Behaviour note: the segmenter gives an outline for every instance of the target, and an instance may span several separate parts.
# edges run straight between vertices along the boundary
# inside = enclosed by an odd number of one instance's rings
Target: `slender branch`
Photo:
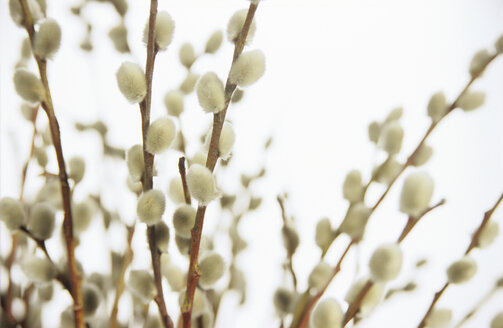
[[[426,210],[417,218],[415,218],[411,216],[409,216],[408,220],[401,233],[397,241],[397,243],[401,243],[407,236],[410,232],[421,219],[423,217],[430,212],[438,207],[439,207],[445,204],[445,198],[440,201]]]
[[[462,326],[473,317],[478,310],[484,305],[495,295],[497,289],[498,288],[494,287],[482,297],[472,310],[467,313],[467,314],[453,327],[458,328]]]
[[[182,184],[184,195],[185,202],[187,205],[191,205],[191,197],[188,189],[186,177],[185,162],[185,157],[180,157],[179,160],[178,164],[179,172]]]
[[[32,131],[32,135],[31,144],[29,154],[27,159],[23,166],[21,180],[20,192],[19,199],[22,200],[23,198],[24,190],[29,163],[33,156],[35,151],[35,139],[37,135],[36,118],[37,120],[39,106],[38,108],[38,104],[31,119],[33,133]]]
[[[34,54],[37,64],[40,76],[45,92],[45,97],[41,104],[47,115],[54,147],[56,154],[58,164],[62,198],[64,212],[63,229],[70,277],[71,293],[74,304],[73,308],[74,312],[75,326],[79,328],[84,328],[84,319],[82,307],[81,277],[77,269],[74,251],[75,245],[75,241],[73,237],[73,226],[71,206],[71,196],[61,142],[59,124],[55,114],[47,76],[47,61]],[[24,26],[29,36],[32,45],[33,47],[35,33],[32,18],[26,0],[19,0],[22,8],[24,19]]]
[[[433,310],[436,304],[442,295],[451,283],[447,282],[446,282],[442,288],[438,291],[436,292],[432,301],[429,307],[418,326],[418,328],[422,328],[426,325],[426,321]]]
[[[195,291],[200,275],[199,270],[197,266],[199,249],[206,208],[207,207],[199,204],[196,214],[195,224],[191,232],[190,259],[189,270],[187,277],[187,287],[183,304],[181,309],[184,328],[191,328],[191,322],[192,304]],[[213,115],[213,126],[207,158],[206,167],[213,171],[219,156],[218,147],[221,132],[225,119],[226,113],[236,86],[230,82],[228,77],[225,88],[225,105],[223,110]],[[259,3],[250,2],[248,12],[241,32],[235,45],[233,60],[233,64],[242,51],[255,13]]]

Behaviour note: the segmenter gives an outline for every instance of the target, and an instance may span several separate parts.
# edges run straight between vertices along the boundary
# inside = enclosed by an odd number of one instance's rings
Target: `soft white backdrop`
[[[314,228],[319,217],[328,216],[334,224],[339,223],[347,207],[340,189],[345,175],[351,169],[360,169],[367,180],[373,165],[380,156],[367,140],[367,124],[375,119],[383,119],[391,108],[403,106],[405,135],[402,159],[413,149],[429,124],[425,108],[431,94],[442,89],[451,101],[469,79],[468,66],[473,53],[483,47],[491,47],[503,30],[503,4],[500,0],[354,1],[307,1],[265,0],[256,13],[257,31],[251,47],[261,49],[266,55],[267,67],[265,76],[245,93],[243,101],[230,109],[229,114],[237,133],[233,170],[218,179],[228,191],[236,190],[240,172],[251,173],[266,164],[267,178],[252,188],[265,199],[261,209],[243,220],[241,231],[251,246],[240,256],[239,265],[247,271],[249,298],[246,305],[235,312],[232,297],[227,302],[228,310],[219,314],[220,327],[278,327],[271,300],[274,289],[285,282],[280,267],[284,257],[280,234],[281,225],[280,214],[275,198],[278,193],[288,191],[287,211],[295,216],[302,242],[294,260],[301,290],[305,288],[308,274],[320,255],[314,244]],[[484,108],[471,113],[455,112],[442,123],[429,139],[435,153],[425,168],[435,179],[434,202],[445,197],[448,203],[424,219],[404,243],[405,260],[402,274],[391,286],[400,285],[415,276],[420,288],[413,294],[396,297],[361,324],[365,327],[415,327],[435,293],[445,281],[445,268],[462,254],[482,216],[503,190],[503,59],[499,58],[472,88],[488,92]],[[98,137],[92,133],[76,134],[72,128],[74,121],[90,121],[99,118],[109,123],[110,143],[126,148],[140,141],[139,110],[121,96],[115,83],[115,72],[122,61],[128,59],[144,64],[145,49],[140,39],[148,13],[148,1],[132,1],[126,19],[133,56],[121,56],[114,51],[106,34],[119,21],[111,6],[92,4],[83,14],[93,25],[94,52],[87,54],[77,48],[85,33],[85,25],[68,10],[78,2],[48,0],[50,16],[59,21],[63,29],[62,47],[49,67],[49,77],[57,114],[60,120],[65,156],[84,155],[88,165],[87,177],[75,195],[76,200],[83,199],[88,191],[101,191],[108,206],[119,210],[129,223],[134,219],[135,198],[125,187],[126,165],[117,161],[97,162],[101,155]],[[227,20],[235,10],[247,7],[246,0],[185,1],[160,1],[159,7],[170,12],[176,23],[175,38],[168,51],[158,56],[154,73],[153,118],[164,114],[163,93],[177,86],[184,77],[184,70],[177,62],[178,47],[188,40],[201,52],[208,36],[216,29],[225,29]],[[11,85],[13,70],[25,32],[14,25],[8,16],[7,1],[0,2],[0,43],[2,47],[0,66],[1,157],[0,178],[1,196],[17,196],[20,168],[27,154],[30,135],[29,124],[23,120],[18,109],[21,102]],[[406,218],[397,211],[401,179],[369,223],[366,243],[350,253],[340,275],[327,293],[341,300],[354,277],[356,262],[361,262],[359,277],[365,273],[369,255],[378,244],[395,240]],[[438,305],[453,308],[456,322],[503,273],[502,237],[490,249],[472,252],[479,265],[479,274],[466,285],[450,287]],[[108,264],[103,247],[122,249],[122,238],[105,240],[102,228],[96,223],[93,232],[85,236],[77,253],[87,272],[100,271]],[[187,111],[182,118],[184,132],[195,141],[211,122],[211,116],[203,114],[193,95],[186,103]],[[202,58],[193,68],[197,72],[216,71],[222,79],[227,75],[232,54],[232,46],[225,41],[217,55]],[[158,156],[159,177],[154,184],[165,190],[170,177],[176,176],[177,153]],[[503,296],[501,292],[466,327],[485,327],[496,312],[502,310]],[[137,229],[134,268],[147,267],[149,259],[142,228]],[[57,316],[67,299],[47,309],[44,315],[48,327],[58,326]],[[41,183],[36,181],[37,169],[32,169],[26,196],[31,198]],[[416,273],[412,272],[413,263],[423,257],[430,258],[429,266]],[[214,230],[216,218],[210,208],[204,232]],[[341,239],[328,258],[332,264],[346,241]],[[262,152],[262,144],[271,134],[275,138],[269,153]],[[176,295],[168,296],[168,308],[176,319]],[[1,253],[7,253],[9,242],[2,227]],[[55,258],[62,252],[57,241],[48,244]],[[194,141],[188,148],[189,155],[199,149]],[[503,225],[501,209],[493,218]],[[378,193],[380,188],[372,188],[370,202]],[[226,241],[217,242],[217,249],[225,249]]]

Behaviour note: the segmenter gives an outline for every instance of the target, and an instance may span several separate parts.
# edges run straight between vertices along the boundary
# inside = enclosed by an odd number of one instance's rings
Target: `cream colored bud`
[[[315,241],[318,247],[323,251],[325,251],[333,240],[333,233],[330,221],[328,218],[323,218],[317,223],[316,228],[315,237]]]
[[[21,261],[21,268],[28,278],[33,281],[39,283],[48,282],[54,278],[57,272],[56,268],[50,261],[46,259],[33,256],[29,256],[29,257]]]
[[[37,76],[30,72],[26,70],[22,69],[17,69],[14,75],[13,81],[16,92],[25,100],[33,103],[41,101],[44,99],[45,92],[42,83]]]
[[[126,53],[130,51],[127,38],[128,38],[128,32],[126,26],[122,23],[110,29],[110,30],[108,34],[109,38],[112,40],[114,47],[118,52],[122,53]]]
[[[487,49],[481,49],[475,53],[471,61],[469,69],[470,74],[472,77],[477,76],[482,73],[485,68],[489,62],[491,58],[491,55]]]
[[[72,157],[69,161],[69,177],[75,181],[75,183],[79,183],[82,179],[84,177],[86,166],[85,161],[82,157],[78,156],[76,157]]]
[[[187,172],[187,182],[190,193],[195,199],[199,201],[201,205],[207,205],[211,201],[219,197],[220,193],[217,189],[215,179],[211,171],[207,168],[201,165],[197,164],[192,164],[189,168]]]
[[[245,52],[241,54],[233,64],[230,71],[229,75],[229,79],[231,83],[238,85],[241,87],[249,86],[256,82],[256,81],[262,77],[265,71],[265,57],[262,51],[258,50],[252,50],[254,51]]]
[[[207,158],[207,154],[206,153],[202,151],[197,151],[191,159],[190,161],[190,165],[198,164],[204,166],[206,165]]]
[[[189,253],[190,248],[191,240],[190,238],[186,238],[179,236],[181,235],[176,234],[175,237],[175,242],[180,254],[184,255],[188,255]]]
[[[37,111],[38,106],[33,106],[32,104],[23,102],[20,107],[21,113],[24,119],[31,122],[33,120],[35,112]]]
[[[23,322],[26,316],[27,312],[27,304],[24,300],[19,297],[15,297],[11,300],[10,309],[11,313],[14,318],[17,322]]]
[[[171,119],[165,117],[161,117],[152,122],[148,128],[147,132],[146,145],[146,150],[152,154],[158,154],[166,150],[171,144],[174,139],[176,131],[175,125]]]
[[[368,127],[368,132],[369,140],[372,142],[377,144],[378,141],[380,136],[381,130],[381,125],[378,121],[374,121],[370,123]]]
[[[4,222],[8,229],[12,230],[16,230],[22,225],[25,220],[25,214],[20,202],[13,198],[9,197],[5,197],[0,200],[0,219]]]
[[[223,128],[222,128],[220,137],[218,149],[220,157],[225,160],[229,158],[235,141],[235,133],[233,128],[231,124],[227,122],[224,122]]]
[[[76,235],[78,235],[83,232],[87,230],[91,223],[93,217],[95,213],[94,214],[95,209],[94,206],[88,198],[81,203],[73,204],[72,209],[73,228]]]
[[[490,328],[503,328],[503,312],[500,312],[492,319]]]
[[[331,266],[327,263],[323,261],[321,261],[314,267],[308,278],[308,287],[317,291],[321,290],[325,286],[329,279],[331,275],[333,270]]]
[[[137,181],[141,180],[144,173],[144,162],[143,149],[141,145],[134,145],[127,151],[126,156],[126,162],[130,176]]]
[[[379,142],[381,148],[386,151],[389,155],[393,155],[399,153],[401,149],[404,133],[403,129],[398,122],[394,121],[385,125],[382,130]]]
[[[390,111],[390,112],[386,118],[384,123],[388,123],[394,121],[399,121],[403,114],[403,107],[397,107]]]
[[[183,43],[179,50],[179,59],[181,64],[187,68],[190,68],[197,58],[194,48],[191,43]]]
[[[342,327],[343,320],[344,314],[339,304],[336,300],[332,298],[328,298],[320,302],[315,308],[313,314],[311,318],[311,328],[338,328]]]
[[[29,223],[28,225],[28,229],[37,239],[41,240],[45,240],[51,237],[54,230],[55,224],[55,211],[53,207],[47,203],[36,203],[31,210]]]
[[[179,267],[169,264],[163,268],[163,274],[167,279],[168,283],[172,290],[177,292],[180,291],[185,288],[187,280],[186,276]]]
[[[74,313],[73,308],[70,306],[68,306],[60,315],[60,322],[59,326],[63,328],[68,328],[73,327],[75,326]]]
[[[171,201],[176,204],[180,204],[185,203],[185,198],[184,194],[183,185],[180,177],[175,177],[170,180],[170,181],[168,189],[168,195]]]
[[[346,176],[343,185],[343,197],[351,203],[361,201],[362,199],[363,192],[362,177],[360,171],[356,170],[351,170]]]
[[[214,72],[208,72],[201,77],[198,82],[196,87],[197,91],[197,95],[200,106],[208,113],[215,113],[219,112],[223,109],[225,105],[225,101],[224,86],[222,82]]]
[[[173,215],[173,225],[175,229],[176,234],[181,236],[185,238],[191,238],[191,229],[194,227],[196,211],[189,205],[182,205],[177,208]]]
[[[340,232],[345,233],[350,236],[352,240],[358,240],[362,239],[364,234],[367,222],[370,215],[370,209],[363,203],[358,203],[351,206],[348,211],[346,216],[340,226],[339,229]]]
[[[199,281],[202,287],[210,287],[216,283],[223,275],[225,270],[225,264],[223,258],[218,254],[214,252],[209,251],[200,258],[198,266],[201,272],[201,275]]]
[[[452,311],[448,309],[440,308],[438,309],[434,309],[426,319],[425,324],[426,322],[426,327],[431,328],[444,328],[448,327],[452,319]]]
[[[300,241],[299,236],[296,230],[293,226],[287,225],[283,227],[282,232],[283,244],[289,256],[294,254],[299,245]]]
[[[37,163],[41,168],[45,168],[48,162],[48,158],[46,150],[43,148],[36,148],[35,151],[34,155],[36,159]]]
[[[9,0],[9,12],[12,19],[18,26],[22,26],[24,20],[24,16],[22,8],[20,4],[19,0]],[[32,20],[34,24],[44,17],[44,14],[40,5],[36,0],[27,0],[26,2],[31,15]]]
[[[143,191],[143,185],[141,181],[136,179],[129,175],[128,176],[126,179],[126,183],[129,190],[134,193],[138,195]]]
[[[236,89],[233,94],[231,99],[231,103],[236,103],[240,102],[244,95],[244,90],[236,88]]]
[[[52,282],[47,282],[49,283],[42,284],[38,286],[37,287],[37,291],[38,299],[44,302],[50,301],[53,297],[54,291],[54,286]]]
[[[495,221],[489,221],[484,227],[479,234],[477,246],[482,249],[487,247],[491,245],[497,237],[499,233],[499,224]]]
[[[61,187],[59,179],[53,178],[46,181],[46,182],[40,189],[37,193],[35,200],[37,202],[47,202],[51,204],[54,208],[58,209],[62,209]]]
[[[165,197],[163,193],[158,190],[153,189],[143,193],[138,200],[137,205],[137,213],[139,220],[149,225],[153,225],[160,221],[163,214],[165,210]]]
[[[232,42],[236,42],[243,28],[247,15],[248,11],[246,9],[242,9],[235,12],[228,22],[227,29],[227,35],[228,39]],[[254,18],[247,33],[246,43],[249,43],[253,38],[256,28],[255,20]]]
[[[166,50],[169,45],[172,41],[175,27],[175,23],[169,13],[165,11],[158,11],[154,31],[154,37],[155,43],[157,47],[160,51]],[[147,46],[148,42],[148,37],[149,27],[147,21],[144,31],[143,41]]]
[[[273,302],[275,307],[277,311],[282,317],[287,314],[292,312],[294,309],[296,297],[295,293],[291,290],[284,287],[279,287],[275,292],[273,296]]]
[[[200,75],[192,72],[188,72],[186,77],[179,87],[180,91],[185,94],[189,94],[193,92],[197,82],[198,82]]]
[[[158,316],[149,316],[145,321],[143,327],[144,328],[163,328],[163,324]]]
[[[465,283],[473,278],[477,271],[477,265],[475,261],[466,255],[465,257],[455,262],[448,267],[447,272],[447,276],[450,283],[457,284]]]
[[[468,91],[461,96],[456,104],[457,106],[458,107],[465,111],[471,111],[476,109],[484,105],[485,101],[485,93],[481,91]]]
[[[82,287],[82,298],[83,312],[85,317],[90,317],[94,315],[96,311],[102,300],[101,299],[100,291],[97,286],[91,283],[85,283]]]
[[[157,246],[161,252],[167,253],[168,251],[170,237],[170,233],[169,228],[164,222],[161,221],[155,224],[155,238]]]
[[[363,298],[360,305],[360,309],[358,315],[359,318],[363,318],[368,316],[377,306],[380,302],[382,298],[384,291],[384,284],[380,283],[374,283],[367,293]],[[351,303],[355,302],[358,296],[369,280],[366,278],[362,278],[354,283],[350,288],[345,297],[346,302]]]
[[[503,54],[503,35],[502,35],[496,40],[495,45],[495,46],[497,54]]]
[[[430,146],[426,144],[422,144],[418,151],[415,155],[413,159],[412,165],[418,167],[423,165],[427,163],[431,157],[433,153],[433,148]]]
[[[203,291],[198,288],[196,288],[194,295],[192,306],[192,318],[196,318],[200,316],[205,310],[208,304],[206,303],[208,302],[205,295]],[[179,302],[180,306],[182,306],[185,298],[185,291],[184,291],[179,294]]]
[[[181,92],[176,90],[171,90],[166,93],[164,99],[164,103],[168,114],[177,117],[179,117],[184,110],[184,107],[183,96]]]
[[[28,60],[31,58],[32,54],[32,50],[30,40],[29,38],[24,38],[21,45],[21,53],[20,51],[21,59],[24,60]]]
[[[52,58],[54,54],[58,51],[61,41],[61,29],[58,23],[54,19],[48,18],[40,23],[38,30],[35,35],[34,42],[34,53],[40,57],[44,59],[48,58]]]
[[[218,30],[213,33],[212,34],[208,39],[205,46],[205,53],[208,53],[213,54],[217,52],[221,45],[223,40],[223,32],[220,30]]]
[[[416,218],[420,216],[425,210],[427,210],[433,194],[434,186],[433,180],[429,174],[425,172],[416,172],[410,174],[405,180],[402,188],[400,202],[400,211]]]
[[[142,68],[137,64],[130,62],[126,62],[121,65],[116,74],[117,83],[119,88],[121,92],[130,103],[138,103],[142,101],[145,97],[147,92],[147,87],[146,78]]]
[[[382,183],[388,185],[393,181],[398,174],[402,168],[402,164],[395,159],[390,157],[378,167],[373,171],[374,178],[377,182]]]
[[[444,116],[448,108],[445,94],[440,91],[434,94],[433,94],[429,101],[427,108],[428,116],[430,116],[434,122],[438,121],[440,118]]]
[[[156,294],[156,289],[153,278],[148,271],[144,270],[131,270],[129,274],[128,285],[132,293],[140,299],[145,304],[151,301]]]
[[[380,247],[376,249],[371,257],[369,264],[371,276],[373,281],[380,282],[387,282],[396,278],[401,271],[402,261],[402,252],[398,244],[387,244]]]

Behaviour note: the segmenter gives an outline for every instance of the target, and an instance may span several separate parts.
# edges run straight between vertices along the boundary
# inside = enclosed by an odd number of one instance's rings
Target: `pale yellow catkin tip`
[[[492,319],[490,328],[503,328],[503,312],[500,312]]]
[[[157,14],[154,31],[154,38],[156,46],[160,51],[166,50],[169,45],[172,41],[175,27],[175,23],[169,13],[165,11],[159,11]],[[147,45],[148,41],[148,37],[149,27],[147,21],[144,31],[143,42]]]
[[[202,287],[208,288],[215,284],[223,275],[225,271],[225,264],[223,258],[218,254],[212,251],[209,251],[200,258],[198,266],[201,272],[201,275],[199,281]]]
[[[360,171],[356,170],[351,170],[346,176],[344,181],[342,190],[343,192],[343,197],[351,203],[361,201],[363,193],[362,177]]]
[[[163,222],[161,221],[155,224],[155,237],[156,243],[160,251],[166,253],[168,252],[169,243],[170,239],[170,234],[169,227]]]
[[[262,51],[258,50],[252,50],[254,51],[245,52],[241,54],[238,58],[233,64],[230,71],[229,75],[229,79],[232,83],[237,85],[241,87],[245,87],[251,85],[257,81],[258,79],[262,77],[265,71],[265,57]]]
[[[444,328],[448,327],[452,319],[452,311],[448,309],[442,308],[438,308],[440,309],[434,309],[426,319],[425,324],[426,322],[426,327],[431,328]]]
[[[465,283],[473,278],[477,271],[477,265],[475,261],[466,255],[465,257],[453,263],[448,267],[447,272],[447,276],[450,283],[457,284]]]
[[[230,42],[236,42],[240,34],[246,19],[248,11],[247,9],[243,9],[235,12],[231,17],[228,23],[227,28],[227,36]],[[246,40],[246,43],[249,43],[253,38],[256,28],[255,19],[253,19],[248,32]]]
[[[200,75],[189,71],[186,77],[182,82],[179,87],[180,91],[185,94],[189,94],[193,92],[197,82],[198,82]]]
[[[133,179],[134,181],[138,181],[142,178],[144,171],[144,162],[143,149],[141,145],[134,145],[127,151],[126,156],[126,163],[128,168],[129,174]]]
[[[402,252],[398,244],[386,244],[388,245],[383,245],[376,249],[371,257],[369,264],[370,271],[371,275],[373,281],[380,282],[387,282],[396,278],[401,271],[402,261]]]
[[[191,238],[191,229],[194,227],[196,211],[190,205],[184,204],[177,208],[173,215],[173,225],[175,229],[175,233],[180,236],[186,238]]]
[[[22,26],[24,18],[23,10],[20,4],[19,0],[9,0],[9,12],[12,19],[18,26]],[[40,3],[35,0],[26,0],[27,4],[34,24],[44,17],[43,7],[41,9]]]
[[[231,124],[227,122],[224,122],[223,128],[222,128],[220,137],[218,149],[220,157],[225,160],[229,158],[235,141],[235,133],[233,128]]]
[[[195,61],[197,58],[193,45],[187,42],[187,43],[182,44],[182,45],[179,50],[179,57],[180,63],[184,66],[189,69]]]
[[[179,91],[175,90],[171,90],[166,93],[164,99],[164,104],[167,110],[167,113],[172,116],[179,117],[184,110],[183,94]]]
[[[156,294],[156,289],[153,278],[148,271],[144,270],[131,270],[129,274],[128,285],[132,293],[136,296],[145,304],[151,301]]]
[[[41,258],[31,255],[21,261],[21,268],[26,275],[29,279],[35,282],[40,283],[48,282],[54,278],[57,272],[57,271],[53,263],[48,260],[44,258]]]
[[[487,49],[481,49],[475,53],[470,63],[469,70],[470,75],[473,77],[478,75],[481,74],[489,62],[491,58],[491,55]]]
[[[180,177],[175,177],[170,180],[170,181],[168,189],[168,195],[171,201],[175,204],[180,204],[185,203],[185,199],[183,187],[182,182]]]
[[[121,65],[116,74],[116,77],[119,89],[121,92],[130,103],[138,103],[142,101],[146,96],[147,90],[146,78],[142,68],[137,64],[130,62],[125,62]]]
[[[207,168],[201,165],[197,164],[192,164],[189,168],[187,172],[187,182],[190,193],[195,199],[199,201],[201,205],[207,205],[211,201],[219,197],[220,193],[217,189],[215,179],[211,171]]]
[[[321,261],[314,267],[310,274],[308,278],[308,287],[317,291],[324,287],[328,281],[332,272],[332,268],[327,262]]]
[[[140,221],[145,223],[151,225],[155,224],[160,221],[165,210],[165,197],[163,193],[158,190],[153,189],[143,193],[138,200],[137,205],[137,214]]]
[[[471,111],[476,109],[480,107],[485,103],[485,99],[486,97],[484,92],[480,91],[468,91],[462,95],[459,99],[457,103],[457,107],[461,108],[464,111]]]
[[[26,70],[22,69],[17,69],[14,75],[13,80],[15,89],[19,96],[20,96],[25,100],[32,103],[35,103],[43,100],[44,98],[45,91],[42,83],[36,75]]]
[[[34,45],[34,53],[43,59],[52,58],[58,50],[60,46],[61,40],[61,29],[58,23],[54,19],[48,18],[40,23],[38,30],[35,34]]]
[[[374,283],[365,296],[361,301],[360,310],[357,317],[362,318],[366,317],[371,314],[380,302],[382,298],[384,290],[384,284],[380,283]],[[345,300],[350,304],[354,302],[367,282],[368,282],[368,278],[362,278],[355,282],[350,288],[345,296]]]
[[[279,287],[275,292],[273,296],[273,303],[278,313],[282,317],[287,314],[292,312],[295,304],[296,297],[295,293],[291,290],[285,287]]]
[[[128,32],[126,26],[122,23],[116,26],[115,26],[111,29],[110,30],[108,34],[109,37],[113,43],[114,47],[118,52],[122,53],[126,53],[130,51],[127,38],[128,36]]]
[[[47,203],[38,203],[33,206],[31,210],[30,217],[28,225],[28,229],[37,239],[41,240],[45,240],[51,237],[54,230],[55,224],[55,211],[53,207]]]
[[[382,131],[380,137],[379,143],[382,149],[386,151],[390,155],[394,155],[399,153],[401,149],[404,135],[404,130],[397,121],[393,121],[384,125],[384,126]]]
[[[315,241],[318,247],[323,251],[327,249],[331,242],[333,238],[333,233],[331,224],[329,219],[327,218],[321,218],[323,219],[319,220],[316,226],[315,235]]]
[[[434,185],[433,180],[429,174],[425,172],[416,172],[410,174],[405,180],[402,188],[400,202],[400,211],[416,218],[420,216],[428,207],[432,197],[434,189]]]
[[[320,302],[315,308],[313,313],[311,317],[311,328],[338,328],[342,327],[343,320],[344,314],[337,300],[333,298],[329,298]]]
[[[480,248],[486,248],[492,244],[498,236],[499,234],[499,226],[498,222],[494,221],[489,221],[484,227],[479,234],[477,246]]]
[[[34,154],[35,157],[38,165],[42,168],[44,168],[47,166],[48,162],[48,156],[46,151],[45,148],[36,148]]]
[[[84,158],[83,158],[79,156],[78,156],[70,158],[68,166],[69,166],[69,177],[75,181],[75,183],[79,183],[83,178],[85,173],[86,166]]]
[[[172,120],[166,117],[161,117],[152,122],[148,128],[147,133],[146,143],[146,147],[147,151],[153,154],[158,154],[166,150],[171,144],[174,138],[176,133],[176,129],[175,125]]]
[[[349,209],[346,216],[340,226],[339,229],[340,232],[345,233],[350,236],[352,240],[358,240],[362,239],[364,234],[367,222],[370,215],[370,210],[364,203],[360,202],[352,205]]]
[[[222,82],[214,72],[208,72],[201,77],[198,82],[196,88],[198,100],[200,105],[206,112],[211,113],[215,113],[219,112],[223,109],[225,105],[225,101],[224,86]]]
[[[212,34],[208,39],[205,46],[205,53],[213,54],[217,52],[221,45],[223,40],[223,32],[220,30],[218,30],[213,33]]]
[[[15,230],[19,228],[23,223],[25,219],[25,214],[21,204],[18,200],[10,197],[5,197],[0,200],[0,219],[4,222],[8,229]]]
[[[412,165],[418,167],[423,165],[427,163],[433,154],[433,148],[427,144],[423,144],[415,155],[413,159]]]
[[[445,94],[440,91],[432,95],[427,106],[427,112],[428,114],[434,122],[438,121],[441,117],[443,117],[447,110],[447,102]]]

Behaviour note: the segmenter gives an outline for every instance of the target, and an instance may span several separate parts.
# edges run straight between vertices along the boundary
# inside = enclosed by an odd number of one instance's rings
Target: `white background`
[[[251,245],[240,257],[239,264],[247,273],[249,298],[244,308],[235,311],[232,298],[219,318],[220,327],[278,327],[271,296],[278,285],[291,283],[280,271],[284,255],[280,234],[281,225],[280,214],[275,198],[278,193],[288,191],[287,211],[295,216],[302,243],[294,261],[301,291],[305,288],[308,274],[319,258],[319,252],[314,244],[314,227],[319,218],[327,215],[335,226],[340,222],[347,206],[341,194],[342,181],[349,170],[360,169],[366,181],[373,166],[383,156],[367,141],[367,126],[372,120],[383,119],[392,108],[403,105],[405,137],[401,159],[405,159],[424,133],[429,123],[425,108],[431,94],[442,89],[451,101],[469,80],[468,66],[473,53],[483,47],[491,47],[503,30],[503,2],[498,0],[356,1],[307,1],[265,0],[256,12],[257,32],[250,48],[262,50],[266,54],[267,67],[265,76],[246,91],[243,101],[229,109],[228,118],[233,122],[237,135],[232,169],[217,177],[226,192],[237,191],[240,172],[253,173],[265,164],[267,169],[267,179],[253,186],[253,191],[264,198],[262,209],[242,219],[241,232]],[[435,293],[445,282],[445,268],[462,254],[469,243],[471,233],[503,190],[503,60],[499,57],[473,88],[487,92],[486,105],[472,113],[455,112],[439,125],[428,142],[434,147],[434,156],[424,168],[435,178],[434,202],[446,197],[448,203],[424,219],[403,244],[405,258],[402,275],[389,286],[399,286],[414,277],[420,287],[415,293],[396,297],[362,323],[362,327],[416,327]],[[48,15],[59,21],[63,31],[62,47],[49,67],[49,76],[56,112],[61,124],[65,157],[84,156],[88,165],[87,176],[74,198],[81,201],[89,191],[101,192],[108,206],[119,211],[127,222],[134,220],[135,198],[125,187],[125,163],[108,160],[102,164],[98,137],[92,133],[76,134],[72,127],[74,122],[102,119],[108,123],[111,143],[126,148],[140,141],[139,109],[119,95],[114,73],[124,59],[144,64],[146,52],[140,38],[148,15],[147,1],[132,1],[126,20],[133,57],[116,54],[105,34],[119,20],[110,5],[91,4],[83,14],[93,25],[94,52],[85,54],[77,47],[84,36],[85,25],[68,11],[75,1],[49,1]],[[164,115],[163,93],[178,86],[184,76],[184,69],[176,62],[179,45],[189,40],[201,51],[208,36],[216,29],[225,29],[228,19],[236,9],[247,8],[248,2],[235,0],[205,1],[160,1],[159,9],[168,10],[176,22],[174,41],[167,51],[158,55],[154,72],[153,117]],[[30,127],[17,110],[21,102],[12,86],[13,69],[25,31],[14,26],[8,15],[7,0],[0,3],[0,43],[2,47],[0,65],[1,163],[0,177],[1,197],[18,195],[20,169],[28,151]],[[351,250],[340,274],[327,294],[342,299],[355,275],[356,262],[360,263],[359,276],[365,275],[368,258],[376,245],[396,239],[406,219],[397,209],[401,179],[369,222],[366,240],[357,253]],[[438,306],[453,308],[455,321],[467,312],[503,273],[503,239],[499,238],[488,250],[472,252],[479,265],[479,273],[468,284],[449,287]],[[87,272],[104,271],[109,261],[104,248],[122,249],[122,237],[106,239],[98,219],[76,252]],[[184,133],[191,138],[188,148],[189,156],[198,150],[197,138],[211,122],[211,116],[202,113],[195,98],[191,95],[182,118]],[[197,72],[215,71],[223,79],[227,76],[232,54],[231,43],[225,42],[217,55],[202,58],[192,69]],[[157,188],[166,190],[168,179],[176,175],[176,151],[156,158],[159,174],[155,181]],[[503,296],[501,292],[466,327],[486,327],[494,314],[502,310]],[[148,268],[149,257],[142,226],[138,224],[134,268]],[[67,305],[68,299],[62,298],[43,313],[48,327],[58,326],[58,313]],[[26,194],[29,201],[40,185],[36,163],[30,171]],[[204,232],[212,232],[216,226],[217,214],[210,206]],[[341,238],[327,259],[333,264],[347,240]],[[423,257],[429,258],[429,265],[418,273],[412,270],[414,262]],[[177,318],[176,294],[167,297],[172,318]],[[49,249],[56,259],[63,252],[58,241],[50,241]],[[262,145],[269,135],[275,136],[270,152],[262,152]],[[9,242],[2,227],[1,253],[7,253]],[[377,187],[370,190],[370,203],[382,190]],[[217,250],[225,250],[227,241],[216,241]],[[501,208],[493,218],[503,225]],[[175,255],[175,260],[186,267],[186,261]],[[166,218],[172,214],[173,206],[168,206]],[[45,118],[39,118],[40,127],[45,126]],[[55,170],[55,160],[52,156],[50,166]]]

